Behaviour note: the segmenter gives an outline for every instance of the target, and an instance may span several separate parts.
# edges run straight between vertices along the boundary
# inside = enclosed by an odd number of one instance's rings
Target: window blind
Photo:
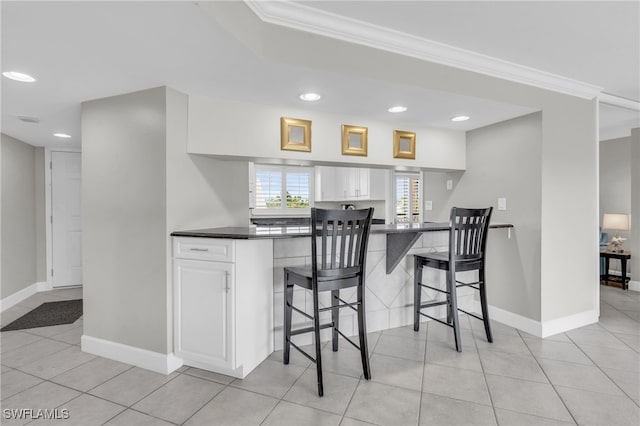
[[[312,168],[286,167],[255,165],[255,209],[307,209],[311,206],[312,194]]]
[[[421,190],[420,174],[412,174],[404,173],[395,175],[395,202],[396,208],[395,223],[405,223],[420,222]]]

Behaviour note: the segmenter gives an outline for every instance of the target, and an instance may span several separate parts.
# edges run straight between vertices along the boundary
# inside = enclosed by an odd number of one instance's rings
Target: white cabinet
[[[236,377],[243,378],[273,351],[273,240],[244,240],[174,237],[173,245],[174,351],[176,356],[182,358],[184,364]]]
[[[331,172],[332,167],[316,166],[315,169],[315,201],[334,201],[336,197],[335,192],[334,173]]]
[[[177,259],[174,262],[174,295],[176,303],[175,322],[175,353],[183,359],[231,370],[233,369],[234,307],[233,286],[229,284],[233,279],[233,264]]]
[[[346,201],[369,200],[385,200],[385,195],[386,179],[389,175],[387,170],[362,168],[316,166],[316,192],[315,201]]]

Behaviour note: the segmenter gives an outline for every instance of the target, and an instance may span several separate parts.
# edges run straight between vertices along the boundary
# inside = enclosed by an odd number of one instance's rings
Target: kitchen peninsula
[[[283,267],[288,266],[309,266],[311,262],[310,226],[278,226],[227,227],[173,232],[174,352],[185,364],[243,378],[271,353],[282,347],[283,297]],[[408,325],[412,322],[413,283],[413,253],[446,250],[448,242],[448,223],[421,223],[423,224],[372,225],[368,246],[366,287],[367,327],[369,332]],[[357,327],[355,314],[341,311],[340,328],[346,335],[355,335]],[[473,310],[474,296],[468,288],[459,291],[459,307]],[[509,224],[492,224],[489,240],[506,237],[499,232],[506,229],[510,233],[513,226]],[[310,307],[311,297],[306,290],[296,289],[293,294],[299,305]],[[423,277],[433,283],[444,283],[444,276],[434,270]],[[355,298],[355,289],[346,289],[341,296],[348,302]],[[294,315],[294,325],[303,325],[307,319]],[[310,336],[300,336],[300,344],[310,344]],[[424,297],[434,298],[436,294],[425,292]],[[321,298],[320,304],[327,307],[328,301]]]

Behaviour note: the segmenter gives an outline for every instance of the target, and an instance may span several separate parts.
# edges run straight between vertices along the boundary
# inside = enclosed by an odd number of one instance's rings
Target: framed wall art
[[[368,150],[368,127],[363,127],[347,125],[342,125],[342,154],[344,155],[367,156]]]
[[[396,158],[411,159],[415,159],[416,149],[416,134],[413,132],[394,130],[393,145],[393,157]]]
[[[306,120],[293,118],[281,117],[281,149],[286,150],[307,152],[311,152],[311,120]]]

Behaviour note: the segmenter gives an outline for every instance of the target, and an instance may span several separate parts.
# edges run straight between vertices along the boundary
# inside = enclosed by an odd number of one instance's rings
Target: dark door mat
[[[24,329],[50,326],[66,324],[70,324],[76,321],[83,313],[83,303],[82,299],[51,302],[44,303],[1,329],[0,331],[10,331]]]

